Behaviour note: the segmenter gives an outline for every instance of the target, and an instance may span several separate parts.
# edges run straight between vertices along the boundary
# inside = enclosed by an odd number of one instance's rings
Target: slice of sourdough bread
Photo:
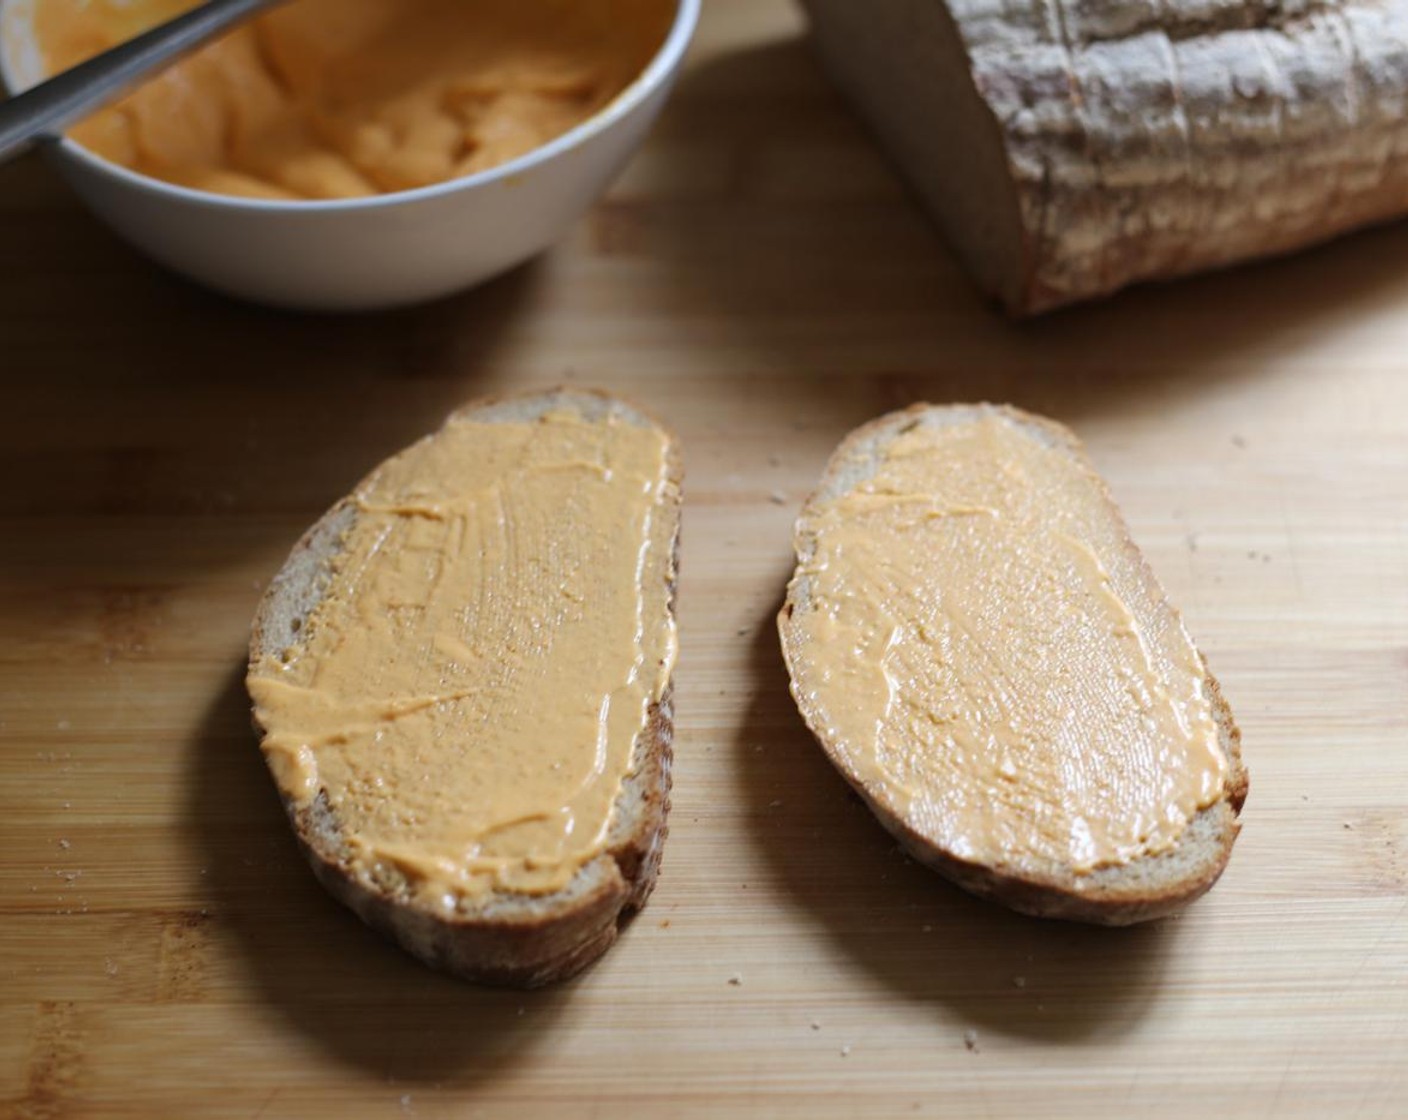
[[[567,978],[593,962],[612,945],[624,920],[644,905],[655,883],[667,830],[673,733],[672,681],[667,674],[630,748],[629,762],[607,819],[604,846],[559,888],[545,893],[502,887],[459,898],[453,908],[428,904],[396,865],[355,858],[336,805],[324,786],[313,796],[293,797],[284,782],[277,781],[298,842],[323,886],[367,923],[428,965],[472,981],[532,988]],[[559,388],[550,392],[474,403],[450,416],[445,429],[379,467],[358,490],[403,456],[434,445],[456,421],[522,424],[565,413],[591,424],[621,423],[658,432],[665,448],[662,482],[655,487],[645,540],[619,540],[619,559],[663,592],[652,600],[663,608],[640,624],[672,636],[682,469],[677,442],[640,411],[606,394]],[[336,561],[361,514],[356,492],[341,500],[305,534],[271,584],[253,622],[250,656],[250,693],[271,673],[271,660],[298,653],[318,626],[320,604],[344,577]],[[254,725],[264,738],[265,754],[279,779],[270,751],[272,729],[262,724],[257,700]],[[533,728],[544,725],[540,713],[514,712]],[[471,751],[474,743],[451,743],[437,749]],[[493,589],[464,588],[467,598]],[[554,695],[542,695],[541,705],[553,705]]]
[[[1075,436],[1061,425],[1007,407],[919,405],[866,424],[842,442],[798,520],[795,539],[798,567],[779,618],[780,639],[801,714],[832,762],[911,855],[962,887],[1027,914],[1114,926],[1166,916],[1206,892],[1221,875],[1235,840],[1248,781],[1231,711]],[[1078,842],[1037,854],[1002,847],[1002,839],[1029,834],[1024,821],[1069,821],[1070,800],[1098,788],[1107,807],[1155,788],[1144,778],[1163,745],[1129,749],[1119,735],[1099,746],[1072,728],[1073,713],[1121,707],[1130,727],[1152,717],[1138,705],[1166,702],[1179,664],[1188,669],[1190,713],[1196,700],[1201,752],[1168,757],[1217,760],[1182,817],[1164,803],[1130,805],[1128,837],[1136,839],[1118,859],[1051,858],[1051,852],[1082,852]],[[1024,516],[1064,520],[1039,538],[1059,545],[1026,560],[994,548],[959,523],[994,511],[966,505],[961,475],[972,471],[989,493],[1023,504]],[[907,494],[878,478],[889,453],[918,428],[924,440],[945,441],[985,424],[1026,453],[1015,464],[988,457],[992,436],[949,447],[930,494]],[[1141,701],[1123,679],[1090,680],[1111,665],[1082,646],[1048,657],[1062,635],[1084,634],[1150,662],[1150,647],[1183,651]],[[905,501],[922,510],[902,529],[894,555],[873,555],[874,529],[858,527],[874,508]],[[994,586],[1025,564],[1031,600],[946,603],[964,587]],[[855,600],[878,589],[888,589],[871,636],[855,625]],[[1061,620],[1039,615],[1055,581],[1073,579]],[[1179,826],[1168,844],[1144,844],[1143,822],[1172,820]],[[1044,729],[1013,695],[1054,696],[1043,711],[1057,713]],[[949,682],[940,710],[927,709],[928,692],[915,701],[915,680]],[[878,681],[875,706],[856,719],[855,681]],[[1038,739],[1059,753],[1050,768],[1023,773]],[[1163,746],[1181,751],[1178,717],[1167,716]],[[910,641],[910,660],[896,672],[889,661],[897,641]],[[1078,516],[1055,513],[1057,483],[1076,495],[1064,501]],[[966,555],[999,575],[957,572]],[[932,536],[907,535],[926,520],[947,520]],[[1024,779],[1037,785],[1025,802],[1010,791]],[[854,521],[842,548],[833,536],[847,520]],[[897,701],[910,718],[885,724]],[[912,439],[900,445],[900,457],[922,453]],[[876,579],[873,568],[892,565],[898,574]],[[985,682],[975,694],[963,695],[963,682]],[[988,843],[970,844],[968,824]],[[1070,540],[1080,525],[1091,544]],[[1086,613],[1085,630],[1069,620]],[[1085,577],[1061,577],[1084,566]]]

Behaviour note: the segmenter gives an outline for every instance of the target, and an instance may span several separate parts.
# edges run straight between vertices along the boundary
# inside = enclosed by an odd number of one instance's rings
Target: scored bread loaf
[[[823,59],[908,177],[981,287],[1017,315],[1106,294],[1137,281],[1177,276],[1300,248],[1408,212],[1408,2],[1355,0],[1329,6],[1305,0],[1227,0],[1173,5],[1141,0],[990,3],[985,0],[805,0]]]
[[[345,546],[367,506],[358,502],[389,469],[410,470],[404,487],[409,517],[441,517],[438,507],[409,508],[418,496],[413,455],[429,460],[456,423],[533,425],[564,416],[590,426],[624,425],[647,430],[660,439],[659,477],[646,485],[650,510],[644,518],[644,539],[607,540],[607,563],[626,564],[636,580],[660,591],[648,600],[655,610],[635,622],[673,651],[675,576],[680,504],[681,461],[676,440],[638,410],[602,393],[562,389],[472,404],[451,416],[444,429],[383,464],[352,494],[337,503],[299,542],[263,598],[252,626],[249,679],[256,722],[297,839],[322,885],[370,925],[431,966],[474,981],[534,988],[576,974],[612,946],[623,920],[643,906],[655,883],[667,830],[673,733],[672,656],[658,660],[660,687],[644,708],[645,717],[627,751],[628,760],[596,850],[556,889],[525,890],[495,882],[493,889],[429,904],[396,859],[360,859],[345,831],[338,801],[314,780],[306,796],[298,796],[273,756],[277,729],[262,701],[277,696],[279,665],[307,649],[320,624],[320,608],[347,581],[366,579],[378,556],[350,574],[338,568]],[[565,700],[547,690],[529,710],[499,714],[530,729],[554,725],[542,713]],[[616,478],[609,457],[605,463],[554,462],[553,470],[593,469],[608,485],[641,488],[636,478]],[[484,585],[453,590],[465,598],[463,618],[480,611],[497,590],[487,579]],[[566,585],[540,618],[526,619],[512,633],[531,633],[530,645],[570,593]],[[430,749],[473,758],[472,736],[449,742],[429,739]],[[571,542],[526,559],[546,570],[570,553]],[[474,635],[446,634],[457,650],[469,649]],[[374,774],[354,792],[359,797],[382,780]],[[460,531],[461,547],[476,548],[472,534]],[[525,530],[509,515],[507,535]],[[386,648],[388,663],[405,652]],[[583,650],[586,664],[600,651]],[[403,703],[393,718],[414,709]],[[507,523],[500,504],[497,525]]]
[[[1137,548],[1104,485],[1073,435],[1060,425],[1005,407],[920,405],[876,420],[853,433],[838,448],[796,525],[797,568],[777,622],[799,710],[831,760],[908,852],[967,890],[1037,916],[1122,925],[1166,915],[1201,895],[1218,879],[1230,855],[1247,786],[1237,726],[1217,684]],[[1091,835],[1108,837],[1108,849],[1091,848]]]

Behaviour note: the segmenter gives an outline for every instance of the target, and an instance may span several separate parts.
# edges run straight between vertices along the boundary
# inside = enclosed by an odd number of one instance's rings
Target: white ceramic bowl
[[[191,190],[138,174],[97,156],[67,138],[50,146],[52,158],[85,203],[123,238],[168,267],[210,287],[257,302],[311,310],[357,310],[392,307],[426,301],[477,284],[538,254],[589,208],[642,141],[671,89],[698,20],[701,0],[676,0],[676,16],[665,43],[639,78],[600,113],[554,141],[510,163],[471,176],[417,190],[359,200],[283,202],[245,199]],[[0,13],[0,79],[11,94],[35,84],[44,75],[31,28],[35,0],[4,0]]]

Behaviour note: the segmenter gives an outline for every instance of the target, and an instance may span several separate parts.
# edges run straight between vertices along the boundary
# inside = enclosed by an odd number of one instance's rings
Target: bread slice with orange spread
[[[682,464],[674,438],[635,408],[603,394],[558,390],[472,405],[453,414],[441,430],[383,463],[306,534],[271,585],[254,620],[247,680],[264,751],[298,839],[320,881],[364,920],[434,967],[477,981],[533,987],[570,976],[607,951],[624,919],[646,902],[659,868],[669,802],[676,629],[673,610]]]
[[[1162,917],[1211,888],[1229,859],[1248,785],[1235,721],[1216,681],[1134,542],[1106,487],[1067,428],[1008,407],[920,405],[865,425],[842,442],[796,524],[797,568],[778,624],[799,710],[833,763],[910,853],[966,889],[1034,915],[1116,925]]]

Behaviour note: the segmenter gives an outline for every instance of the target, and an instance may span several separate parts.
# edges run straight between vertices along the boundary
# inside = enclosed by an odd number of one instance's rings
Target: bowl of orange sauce
[[[293,0],[193,55],[50,145],[52,158],[87,205],[125,239],[161,263],[209,287],[256,302],[303,309],[352,311],[408,305],[450,294],[510,269],[544,250],[595,201],[642,141],[669,93],[698,20],[700,0]],[[14,94],[195,5],[195,0],[4,0],[0,13],[0,80]]]

